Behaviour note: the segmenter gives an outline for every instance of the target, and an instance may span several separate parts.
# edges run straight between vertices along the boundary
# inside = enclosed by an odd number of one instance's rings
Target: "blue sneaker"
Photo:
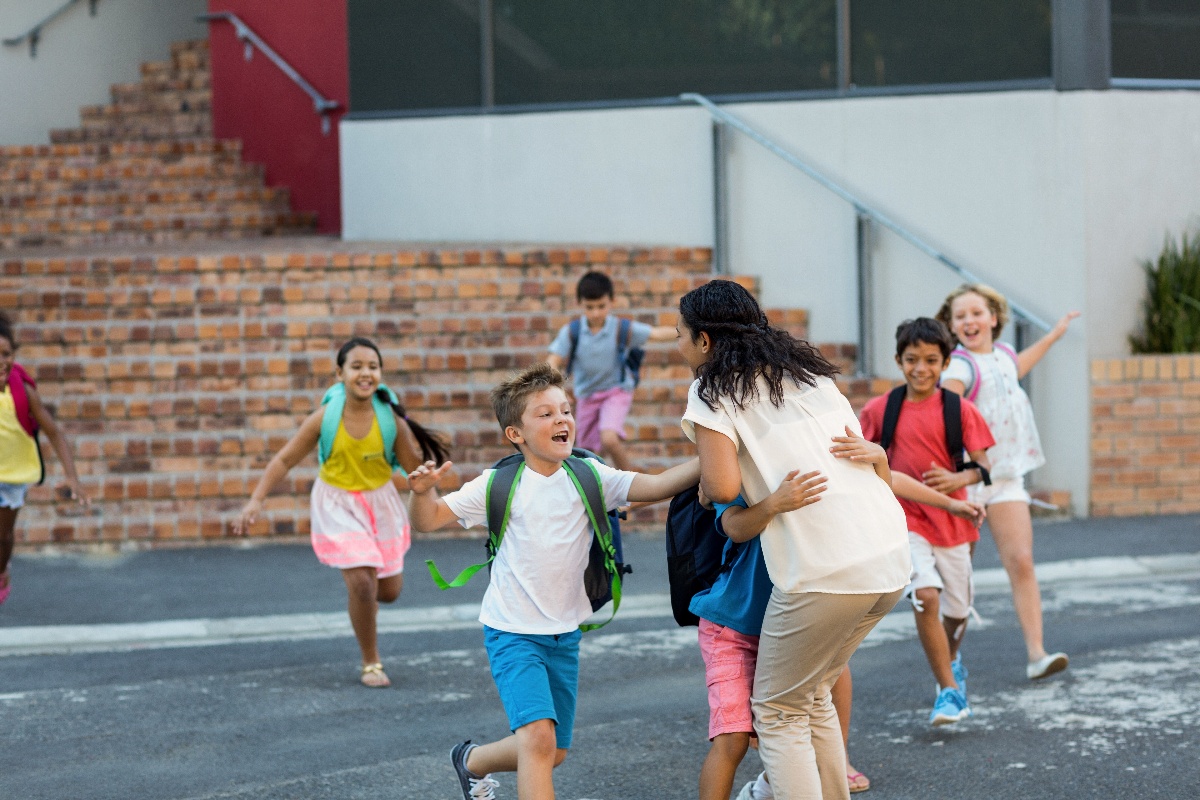
[[[965,665],[962,660],[962,654],[960,650],[951,665],[952,674],[958,687],[965,697],[967,693],[967,686],[966,681],[969,673]]]
[[[956,723],[972,715],[964,694],[959,689],[951,688],[945,688],[940,690],[930,715],[930,725],[937,726]]]

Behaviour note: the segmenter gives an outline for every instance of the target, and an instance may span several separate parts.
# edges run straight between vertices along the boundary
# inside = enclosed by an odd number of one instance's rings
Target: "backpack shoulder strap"
[[[579,317],[575,317],[568,323],[569,345],[569,350],[566,362],[566,367],[565,371],[568,376],[571,372],[581,332],[581,321]]]
[[[621,367],[621,372],[620,381],[625,382],[627,371],[626,355],[629,349],[632,321],[627,318],[619,317],[618,322],[617,347],[617,357]]]
[[[30,436],[36,438],[39,429],[30,406],[27,386],[36,389],[36,382],[20,364],[14,362],[10,368],[7,383],[13,403],[15,414],[22,429]]]
[[[891,390],[888,394],[885,408],[880,440],[879,444],[885,451],[889,450],[893,440],[895,431],[902,408],[906,392],[906,386],[901,385]]]
[[[345,385],[339,382],[330,387],[323,397],[321,402],[325,409],[323,414],[318,445],[318,460],[321,465],[329,458],[345,406]]]
[[[962,406],[962,400],[959,395],[946,389],[941,389],[943,408],[943,418],[947,450],[956,472],[962,470],[965,461],[963,453]]]
[[[1019,367],[1018,356],[1014,348],[1003,342],[994,342],[994,348],[999,350],[1007,355],[1013,362],[1013,363]]]
[[[981,372],[977,361],[971,353],[964,347],[958,346],[951,352],[951,358],[958,358],[964,361],[970,369],[971,373],[971,378],[970,383],[966,388],[965,398],[973,402],[978,395],[981,381]]]
[[[398,435],[398,429],[392,402],[399,402],[393,391],[382,383],[372,397],[372,403],[376,418],[379,424],[384,446],[385,457],[394,471],[398,470],[403,474],[408,475],[401,466],[395,452],[395,446]]]
[[[489,476],[485,492],[485,501],[487,512],[488,535],[487,546],[488,557],[486,561],[466,567],[457,577],[449,581],[445,580],[432,559],[427,559],[426,564],[433,580],[439,589],[457,588],[463,586],[479,571],[489,566],[495,558],[501,544],[508,522],[513,497],[518,486],[521,474],[525,468],[525,462],[521,460],[493,470]]]
[[[612,621],[619,609],[621,598],[621,575],[616,563],[615,545],[599,473],[590,459],[571,456],[562,463],[583,500],[595,538],[599,546],[607,573],[611,576],[612,612],[605,622],[580,625],[580,629],[585,632],[600,628]]]

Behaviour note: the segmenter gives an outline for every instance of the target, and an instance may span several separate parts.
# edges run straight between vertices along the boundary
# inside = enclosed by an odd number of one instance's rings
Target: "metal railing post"
[[[484,109],[492,109],[495,104],[495,64],[494,41],[495,29],[493,0],[480,0],[481,74],[481,104]]]
[[[728,275],[732,272],[729,260],[729,211],[728,156],[729,134],[724,124],[715,120],[712,124],[713,152],[713,222],[714,226],[713,269],[715,274]]]
[[[856,252],[858,308],[858,336],[855,373],[859,377],[869,377],[874,374],[874,277],[872,253],[874,242],[874,226],[871,217],[860,212],[856,216]]]

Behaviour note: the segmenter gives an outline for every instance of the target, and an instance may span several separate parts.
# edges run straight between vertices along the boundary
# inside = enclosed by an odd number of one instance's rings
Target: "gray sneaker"
[[[477,747],[468,740],[452,748],[451,759],[462,790],[464,800],[496,800],[495,790],[500,785],[489,775],[480,777],[468,770],[466,765],[469,752]]]

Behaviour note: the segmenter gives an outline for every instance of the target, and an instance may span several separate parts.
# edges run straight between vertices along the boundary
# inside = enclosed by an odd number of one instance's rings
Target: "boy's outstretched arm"
[[[694,458],[684,463],[677,465],[659,474],[637,473],[629,487],[628,501],[649,501],[653,502],[667,499],[698,483],[700,479],[699,459]]]
[[[827,477],[816,471],[801,474],[798,470],[793,470],[785,478],[778,488],[763,500],[747,508],[737,505],[729,506],[721,516],[721,526],[728,538],[735,542],[745,542],[761,534],[775,516],[819,502],[821,493],[826,490]]]
[[[892,472],[893,490],[898,497],[945,510],[957,517],[970,520],[977,527],[981,525],[987,514],[984,506],[968,501],[957,500],[935,490],[905,473]]]
[[[439,529],[457,521],[458,517],[438,495],[435,486],[442,476],[452,466],[452,462],[446,461],[439,467],[432,461],[427,461],[408,475],[408,486],[411,492],[409,504],[409,514],[412,527],[419,532],[427,532]]]
[[[649,341],[659,342],[668,341],[673,341],[677,339],[679,335],[677,329],[673,326],[653,326],[649,337]]]

